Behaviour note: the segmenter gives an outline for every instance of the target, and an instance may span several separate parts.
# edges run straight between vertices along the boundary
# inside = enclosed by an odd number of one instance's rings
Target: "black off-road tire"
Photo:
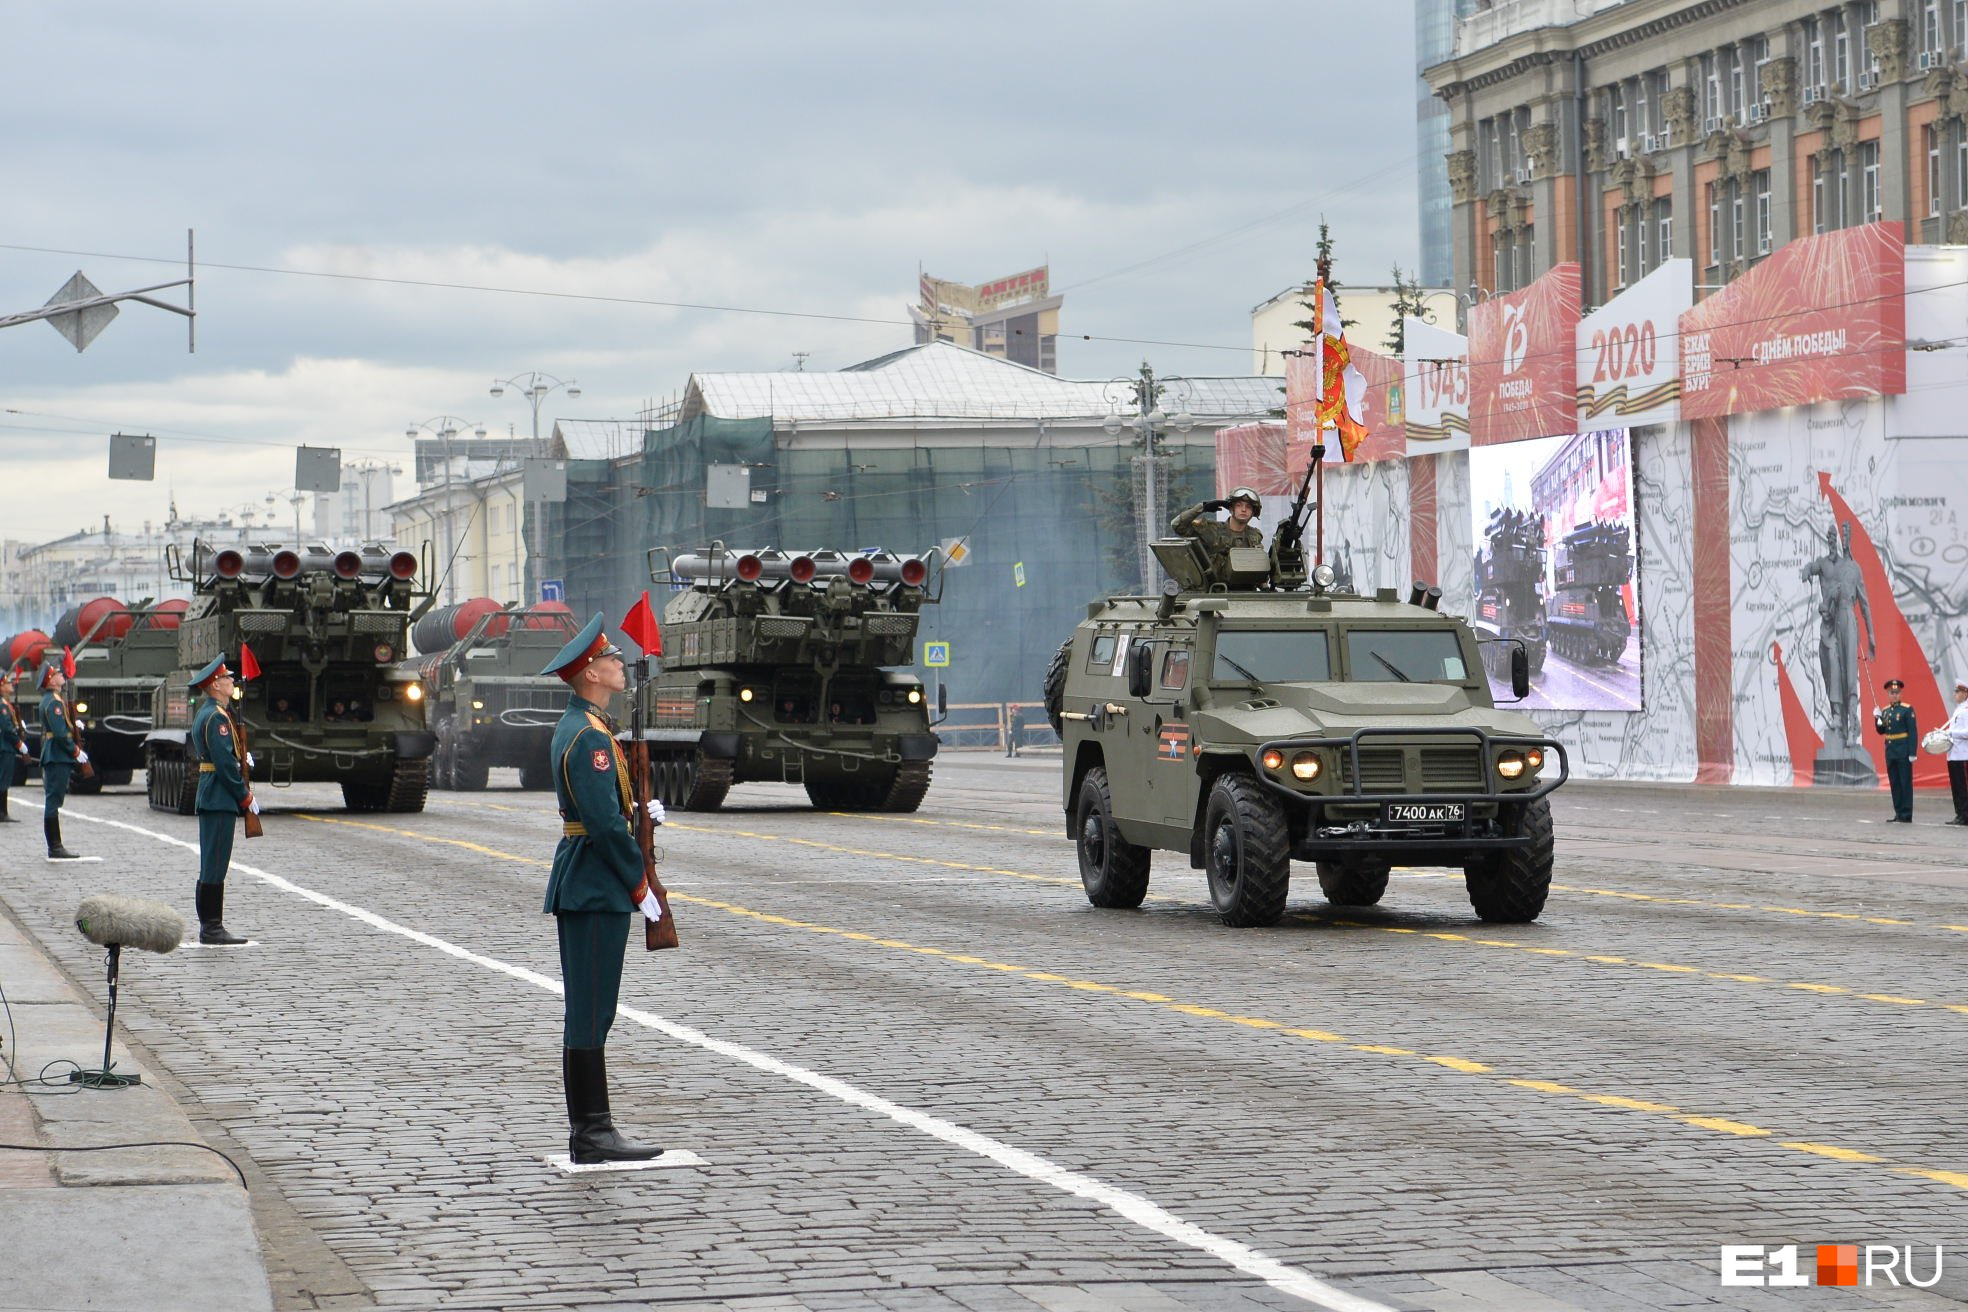
[[[530,759],[519,765],[519,779],[521,789],[529,791],[551,791],[554,786],[551,764],[544,751],[538,759]],[[660,796],[652,791],[652,796]]]
[[[1289,828],[1281,804],[1255,779],[1235,773],[1219,776],[1211,790],[1205,816],[1204,864],[1212,901],[1224,924],[1231,927],[1260,927],[1275,924],[1285,911],[1290,879]]]
[[[1522,832],[1533,839],[1529,847],[1498,851],[1465,866],[1466,889],[1472,906],[1480,920],[1495,923],[1528,923],[1538,918],[1547,900],[1552,874],[1554,846],[1553,827],[1548,798],[1523,804],[1520,820]]]
[[[489,781],[489,764],[474,753],[468,745],[459,744],[454,751],[451,778],[451,788],[460,791],[485,791]]]
[[[1063,737],[1062,718],[1064,689],[1067,676],[1071,649],[1070,637],[1058,649],[1052,658],[1044,677],[1043,688],[1043,704],[1048,721],[1056,734]]]
[[[1076,803],[1074,833],[1080,873],[1087,897],[1092,906],[1109,909],[1132,909],[1140,906],[1147,892],[1151,870],[1151,849],[1127,841],[1114,826],[1110,785],[1104,767],[1092,767],[1083,778]]]
[[[683,775],[679,781],[680,809],[695,812],[715,811],[721,807],[731,786],[734,762],[728,759],[708,758],[697,752],[683,764]]]
[[[1384,860],[1351,858],[1341,862],[1318,862],[1316,869],[1321,889],[1328,902],[1336,906],[1373,906],[1380,902],[1386,892],[1391,865]]]

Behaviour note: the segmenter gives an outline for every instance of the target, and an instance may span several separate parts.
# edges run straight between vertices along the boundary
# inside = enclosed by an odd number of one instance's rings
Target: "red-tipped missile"
[[[867,584],[873,580],[875,571],[873,562],[867,556],[856,556],[850,560],[847,566],[847,575],[851,582],[858,585]]]
[[[745,554],[737,559],[734,572],[739,580],[748,583],[756,582],[761,576],[763,571],[763,562],[757,554]]]
[[[244,567],[244,556],[237,550],[229,548],[219,551],[214,559],[214,572],[220,579],[234,579],[240,576]]]
[[[787,567],[788,576],[795,582],[804,584],[812,581],[816,572],[816,564],[810,555],[800,555],[792,558]]]
[[[335,555],[332,562],[332,569],[337,576],[344,579],[353,579],[359,577],[362,563],[359,553],[351,550],[344,550]]]
[[[417,573],[418,561],[413,552],[400,550],[390,555],[388,569],[394,579],[405,580],[412,578]]]
[[[299,574],[302,562],[298,553],[284,549],[275,553],[272,562],[272,571],[275,577],[282,580],[291,580]]]

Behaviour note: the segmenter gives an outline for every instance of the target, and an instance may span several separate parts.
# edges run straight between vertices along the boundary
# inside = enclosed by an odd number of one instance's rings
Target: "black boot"
[[[237,945],[247,943],[246,939],[231,934],[223,924],[224,884],[199,882],[195,886],[195,905],[200,924],[199,943],[207,945]]]
[[[46,838],[49,860],[79,860],[79,855],[63,847],[59,817],[44,817],[44,834]]]
[[[16,823],[19,821],[9,814],[9,797],[8,792],[0,791],[0,823]],[[0,761],[0,770],[10,770],[12,766],[8,762]]]
[[[662,1149],[625,1140],[612,1124],[606,1080],[605,1050],[601,1048],[563,1049],[563,1075],[570,1126],[569,1154],[575,1164],[593,1164],[614,1161],[646,1161],[661,1155]]]

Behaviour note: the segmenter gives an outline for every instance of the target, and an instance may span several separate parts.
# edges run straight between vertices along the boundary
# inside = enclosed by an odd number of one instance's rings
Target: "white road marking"
[[[622,1007],[618,1015],[672,1038],[810,1088],[987,1159],[1029,1179],[1102,1205],[1135,1224],[1174,1242],[1203,1252],[1279,1291],[1334,1312],[1393,1312],[1386,1305],[1349,1293],[1244,1244],[1206,1230],[1171,1213],[1147,1199],[945,1119],[894,1102],[850,1084],[636,1008]],[[489,957],[297,884],[262,869],[235,861],[231,869],[365,924],[558,995],[563,992],[561,982],[527,968]],[[74,818],[123,830],[195,852],[198,844],[120,821],[77,813]]]

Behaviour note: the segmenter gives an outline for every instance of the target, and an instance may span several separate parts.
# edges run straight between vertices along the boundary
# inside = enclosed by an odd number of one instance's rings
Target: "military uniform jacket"
[[[1198,538],[1214,558],[1225,555],[1230,548],[1262,548],[1262,532],[1252,523],[1239,531],[1226,521],[1221,522],[1205,518],[1206,512],[1201,502],[1179,513],[1171,523],[1172,531],[1178,535]]]
[[[208,696],[202,699],[194,715],[190,731],[192,746],[200,761],[195,809],[202,812],[241,813],[248,789],[241,766],[235,731],[228,712]]]
[[[1886,758],[1890,760],[1911,759],[1915,758],[1918,741],[1915,712],[1911,706],[1902,703],[1897,705],[1890,704],[1880,709],[1876,717],[1876,723],[1884,741]]]
[[[643,884],[643,859],[628,822],[633,806],[627,765],[600,708],[575,694],[556,727],[549,750],[555,773],[556,796],[563,821],[563,835],[555,851],[543,908],[544,912],[630,912],[636,909],[635,893]]]
[[[81,749],[74,735],[66,702],[51,689],[42,696],[39,709],[43,727],[41,742],[40,761],[44,767],[50,764],[73,767]]]
[[[25,742],[24,726],[18,711],[10,700],[0,699],[0,758],[22,755]]]

